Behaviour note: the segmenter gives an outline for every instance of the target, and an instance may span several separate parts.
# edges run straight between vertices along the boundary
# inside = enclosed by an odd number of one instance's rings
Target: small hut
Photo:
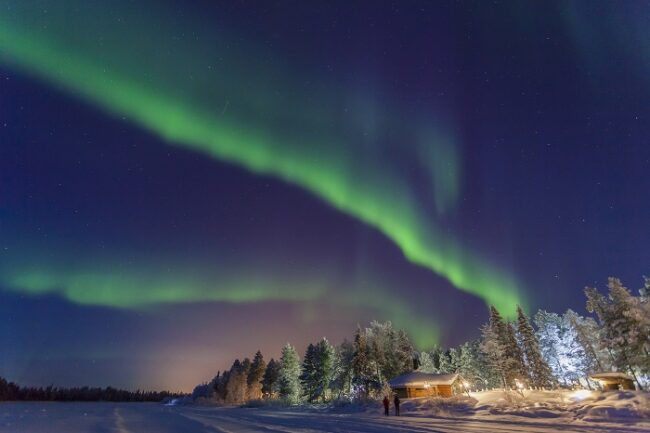
[[[394,392],[401,398],[409,398],[433,396],[450,397],[454,395],[456,390],[460,389],[462,382],[460,375],[456,374],[434,374],[415,371],[403,374],[394,378],[388,382]]]
[[[590,379],[591,379],[599,383],[603,391],[620,390],[635,390],[634,379],[630,375],[620,372],[604,372],[590,375]]]

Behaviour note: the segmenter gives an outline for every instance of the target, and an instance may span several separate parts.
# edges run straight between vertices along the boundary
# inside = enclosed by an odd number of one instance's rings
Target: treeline
[[[571,310],[558,314],[540,310],[534,315],[532,322],[519,307],[516,320],[508,323],[494,307],[490,308],[489,322],[481,328],[483,338],[444,350],[437,348],[419,354],[421,370],[429,372],[459,372],[473,389],[501,387],[510,388],[531,387],[540,388],[584,386],[593,387],[588,376],[598,372],[620,371],[630,374],[641,390],[650,378],[650,279],[645,279],[644,287],[635,295],[616,278],[609,278],[606,295],[593,288],[585,288],[586,310],[596,317],[585,317]]]
[[[308,346],[301,362],[294,347],[289,344],[283,347],[279,360],[271,359],[267,364],[260,351],[252,359],[235,360],[230,369],[219,373],[209,382],[196,386],[192,394],[194,399],[204,399],[227,404],[240,404],[253,400],[267,399],[280,400],[292,404],[303,402],[322,402],[340,398],[375,397],[383,392],[387,382],[390,378],[414,369],[415,351],[405,331],[394,329],[390,322],[382,323],[375,321],[366,328],[357,328],[352,341],[346,340],[334,347],[326,338]]]
[[[0,401],[88,401],[131,402],[159,402],[167,399],[183,397],[182,394],[165,391],[160,392],[154,391],[144,391],[138,390],[134,392],[110,387],[103,388],[95,387],[78,387],[64,388],[51,386],[45,387],[21,387],[12,382],[7,382],[4,378],[0,377]]]
[[[281,359],[266,363],[259,350],[252,359],[236,360],[229,370],[219,373],[209,382],[197,386],[192,393],[193,398],[229,404],[240,404],[259,399],[276,399],[291,403],[326,401],[340,398],[377,397],[389,392],[387,383],[391,378],[414,369],[431,373],[459,373],[470,390],[494,388],[516,389],[521,388],[591,387],[596,385],[588,380],[589,375],[597,372],[622,371],[632,375],[641,389],[650,377],[650,278],[635,296],[615,278],[609,278],[607,294],[600,294],[596,288],[586,288],[586,310],[595,317],[582,316],[571,310],[558,314],[540,310],[530,319],[520,307],[515,321],[508,321],[492,306],[489,312],[489,321],[481,329],[481,338],[448,348],[435,347],[426,351],[416,352],[404,331],[394,329],[390,323],[372,322],[368,328],[358,328],[351,341],[347,340],[334,347],[325,339],[309,345],[301,361],[294,347],[288,344],[282,349]]]

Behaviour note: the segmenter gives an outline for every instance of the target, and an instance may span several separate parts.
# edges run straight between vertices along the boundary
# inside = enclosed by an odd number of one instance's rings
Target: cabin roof
[[[459,374],[439,374],[427,373],[416,371],[403,374],[392,379],[388,382],[390,386],[394,388],[407,387],[413,387],[424,386],[425,384],[432,385],[452,385],[458,378]]]
[[[590,375],[590,379],[591,378],[595,380],[600,379],[620,379],[633,380],[633,377],[629,375],[622,372],[604,372],[600,373],[597,373]]]

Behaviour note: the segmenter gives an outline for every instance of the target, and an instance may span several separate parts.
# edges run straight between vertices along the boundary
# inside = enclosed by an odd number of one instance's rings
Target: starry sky
[[[640,1],[495,2],[475,1],[421,2],[358,1],[188,2],[0,1],[0,375],[24,384],[91,385],[187,390],[229,365],[233,358],[252,355],[259,347],[270,358],[289,340],[300,348],[324,335],[337,343],[367,320],[390,320],[407,330],[419,348],[455,344],[476,337],[490,303],[510,317],[516,308],[584,311],[582,288],[616,274],[634,288],[649,271],[650,167],[650,4]]]

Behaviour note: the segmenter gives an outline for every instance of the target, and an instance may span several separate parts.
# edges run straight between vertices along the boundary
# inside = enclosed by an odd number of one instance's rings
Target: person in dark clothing
[[[388,396],[385,396],[383,400],[383,403],[385,416],[389,416],[389,401]]]
[[[394,400],[395,412],[396,416],[399,416],[400,414],[400,400],[398,396],[399,395],[395,395]]]

